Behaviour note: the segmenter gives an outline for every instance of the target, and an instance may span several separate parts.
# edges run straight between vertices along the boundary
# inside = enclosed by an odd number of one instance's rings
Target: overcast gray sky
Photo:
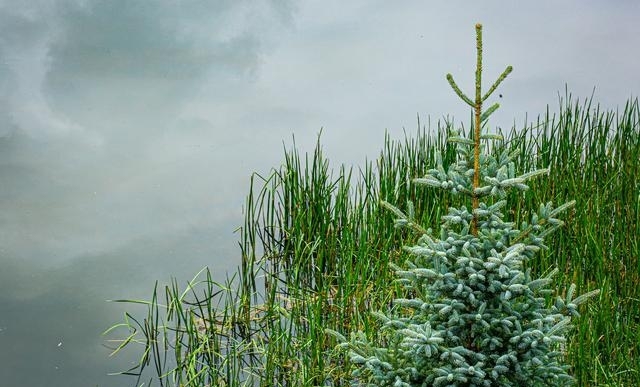
[[[446,84],[444,75],[450,71],[465,91],[472,88],[475,48],[474,24],[484,23],[485,80],[492,82],[509,63],[515,69],[502,86],[502,107],[490,123],[507,129],[544,111],[548,103],[554,111],[565,87],[580,99],[591,96],[605,108],[615,109],[640,91],[639,1],[446,1],[132,1],[118,0],[0,1],[0,305],[13,312],[0,314],[0,347],[14,350],[0,354],[0,374],[18,375],[18,370],[31,370],[32,386],[57,374],[60,386],[79,386],[110,367],[102,351],[81,367],[71,354],[98,348],[100,330],[118,318],[101,302],[106,298],[147,295],[156,279],[175,274],[183,278],[209,263],[221,273],[237,265],[235,228],[242,223],[241,209],[252,171],[265,172],[281,163],[283,142],[289,146],[293,134],[302,151],[311,151],[317,134],[323,127],[322,144],[333,163],[359,164],[378,155],[386,129],[395,139],[416,129],[416,116],[434,121],[448,114],[466,122],[469,113]],[[66,336],[81,337],[74,352],[55,352],[53,347]],[[54,319],[60,323],[51,332],[25,341],[25,336]],[[29,361],[39,344],[52,350],[35,363]],[[50,316],[45,323],[30,316],[44,309]],[[65,372],[60,371],[60,358],[66,361]]]

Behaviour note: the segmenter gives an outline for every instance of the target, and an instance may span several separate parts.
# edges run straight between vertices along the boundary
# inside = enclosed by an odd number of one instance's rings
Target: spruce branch
[[[464,94],[454,80],[452,75],[449,72],[446,76],[446,78],[450,85],[454,91],[463,101],[469,105],[469,106],[474,107],[474,102],[468,97]]]
[[[486,121],[491,114],[497,110],[500,106],[498,103],[496,103],[491,106],[491,107],[481,114],[480,120],[482,122]],[[483,137],[482,135],[481,138]]]
[[[564,224],[561,220],[555,218],[556,215],[567,210],[575,205],[575,200],[572,200],[556,208],[552,208],[551,202],[541,206],[538,214],[532,214],[531,224],[525,225],[516,238],[511,241],[513,244],[521,242],[527,238],[532,237],[531,239],[542,238],[546,237]],[[550,227],[542,229],[549,225]],[[546,170],[538,170],[542,172]],[[539,231],[539,235],[535,233]]]
[[[509,65],[506,68],[503,72],[490,88],[488,92],[484,95],[482,99],[483,101],[487,99],[496,89],[508,75],[512,72],[513,68],[513,67]]]
[[[417,223],[413,217],[412,211],[407,215],[398,208],[394,206],[388,202],[381,200],[380,205],[389,210],[397,216],[395,222],[395,226],[399,228],[404,227],[411,229],[420,235],[426,234],[428,230],[426,230]],[[408,206],[412,209],[412,203]]]
[[[547,168],[543,168],[545,169],[540,169],[529,172],[526,173],[519,176],[520,179],[524,180],[528,180],[535,177],[546,174],[547,175],[548,175],[550,170]],[[576,203],[573,201],[566,204],[573,203],[573,204],[568,205],[570,206]],[[561,207],[563,208],[560,212],[569,207]]]
[[[504,141],[504,137],[502,135],[496,134],[482,134],[481,137],[481,139],[491,140],[500,141]]]

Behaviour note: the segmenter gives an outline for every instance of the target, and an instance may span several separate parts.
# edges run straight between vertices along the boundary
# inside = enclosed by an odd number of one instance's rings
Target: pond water
[[[0,386],[133,386],[132,378],[106,375],[127,368],[140,353],[112,357],[102,332],[122,319],[125,311],[144,315],[144,310],[105,301],[126,298],[149,299],[155,282],[167,283],[173,275],[183,284],[206,265],[220,281],[239,264],[236,228],[242,224],[242,210],[252,171],[264,174],[281,163],[283,143],[288,147],[295,141],[302,152],[311,151],[321,128],[325,153],[335,164],[358,165],[377,156],[387,129],[395,139],[415,130],[417,113],[423,123],[448,115],[467,119],[469,112],[448,87],[444,75],[450,71],[464,90],[469,90],[474,64],[474,23],[484,23],[486,83],[492,81],[509,63],[515,68],[494,100],[503,104],[491,123],[506,128],[544,112],[548,103],[553,111],[566,88],[580,98],[592,96],[606,108],[615,108],[640,91],[640,53],[636,22],[640,16],[638,2],[543,1],[513,5],[491,0],[480,5],[450,4],[343,2],[283,2],[161,3],[69,1],[0,5],[0,280]]]

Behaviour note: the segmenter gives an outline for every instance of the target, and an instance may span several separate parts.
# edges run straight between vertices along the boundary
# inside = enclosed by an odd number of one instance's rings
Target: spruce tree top
[[[456,94],[474,110],[474,124],[469,138],[452,132],[447,140],[456,144],[457,161],[446,170],[441,161],[422,178],[414,179],[413,183],[446,190],[470,198],[471,208],[464,206],[448,208],[438,235],[417,225],[410,210],[407,214],[391,204],[383,202],[397,217],[396,224],[414,229],[422,235],[417,245],[404,248],[412,254],[405,268],[396,268],[398,281],[403,284],[411,298],[396,299],[394,311],[375,313],[384,326],[385,345],[375,346],[361,333],[352,333],[350,341],[338,332],[329,332],[342,341],[341,347],[349,349],[351,361],[359,366],[354,373],[354,383],[375,386],[411,387],[418,386],[470,386],[474,387],[513,386],[564,386],[572,383],[562,350],[570,318],[578,315],[577,306],[599,291],[594,291],[574,298],[575,286],[570,285],[565,298],[557,297],[554,305],[548,305],[545,296],[550,293],[551,275],[536,279],[522,265],[543,247],[546,236],[564,223],[555,216],[574,205],[574,201],[555,207],[550,203],[542,205],[529,221],[518,226],[505,220],[501,211],[507,202],[503,199],[509,190],[527,190],[526,180],[548,173],[548,168],[517,175],[513,160],[516,155],[504,150],[492,156],[485,147],[487,141],[502,141],[501,136],[483,133],[488,117],[500,106],[496,103],[483,112],[483,104],[513,69],[507,67],[484,95],[481,87],[482,65],[482,25],[476,24],[477,53],[475,98],[471,99],[462,92],[449,73],[446,78]]]

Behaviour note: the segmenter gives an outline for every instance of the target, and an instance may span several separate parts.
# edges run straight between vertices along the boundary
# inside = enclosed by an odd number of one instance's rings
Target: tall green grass
[[[565,275],[560,281],[572,281],[584,290],[597,287],[602,289],[599,299],[589,303],[589,311],[579,322],[568,354],[580,386],[636,386],[640,377],[640,300],[638,289],[640,282],[640,203],[640,115],[637,99],[628,101],[622,111],[604,111],[588,102],[580,104],[567,101],[559,116],[553,117],[548,113],[525,132],[532,140],[519,143],[524,155],[536,155],[523,158],[524,166],[552,166],[550,177],[546,182],[539,181],[525,200],[552,200],[559,203],[572,199],[577,200],[576,209],[567,220],[566,225],[556,236],[548,252],[531,264],[539,270],[555,264]]]
[[[340,332],[359,330],[372,339],[379,328],[369,312],[388,308],[400,289],[394,285],[389,263],[403,264],[402,245],[412,242],[417,235],[394,229],[393,216],[379,204],[382,200],[399,204],[420,227],[436,227],[443,211],[460,199],[440,190],[415,189],[408,181],[423,174],[441,156],[445,166],[452,162],[456,152],[445,142],[451,123],[438,123],[435,128],[420,127],[415,136],[397,140],[386,137],[379,158],[356,171],[343,167],[332,171],[319,142],[313,154],[301,155],[295,147],[285,152],[283,165],[266,176],[253,175],[244,210],[245,220],[240,232],[241,263],[236,275],[223,283],[214,282],[208,270],[202,272],[182,290],[175,282],[161,289],[156,288],[150,301],[120,300],[146,305],[147,315],[136,319],[132,314],[107,332],[126,339],[114,341],[114,352],[140,344],[140,364],[125,373],[137,376],[137,385],[153,380],[161,386],[344,386],[350,365],[333,350],[335,342],[323,333],[326,327]],[[575,104],[568,96],[555,116],[549,111],[528,127],[508,132],[506,146],[520,149],[518,171],[551,166],[550,178],[535,180],[526,194],[509,197],[514,220],[528,215],[520,211],[550,200],[560,203],[576,199],[576,209],[566,218],[566,226],[556,234],[548,250],[529,265],[539,273],[552,266],[560,268],[559,283],[574,282],[582,289],[601,288],[600,298],[590,303],[584,316],[580,318],[566,352],[580,386],[636,386],[640,376],[640,300],[637,289],[640,279],[639,253],[640,225],[640,111],[637,100],[630,100],[622,111],[603,111],[589,102]]]

